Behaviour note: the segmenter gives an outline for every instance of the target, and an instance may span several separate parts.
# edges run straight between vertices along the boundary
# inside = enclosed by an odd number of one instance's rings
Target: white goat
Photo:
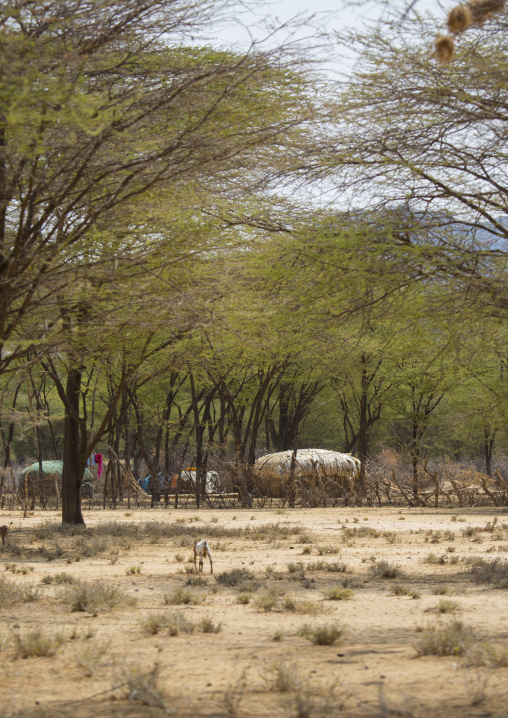
[[[213,567],[211,554],[206,540],[196,540],[193,547],[194,553],[194,565],[196,570],[196,561],[199,556],[199,571],[203,571],[203,559],[207,554],[210,561],[211,572],[213,575]]]

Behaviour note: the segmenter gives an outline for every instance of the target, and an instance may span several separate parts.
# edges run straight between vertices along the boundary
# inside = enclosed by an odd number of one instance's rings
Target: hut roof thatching
[[[294,471],[295,475],[312,472],[315,465],[319,467],[320,473],[330,477],[347,475],[353,478],[358,477],[360,466],[359,460],[347,454],[321,449],[303,449],[297,451]],[[258,459],[255,463],[255,469],[262,475],[275,477],[290,474],[293,451],[289,450],[267,455]]]

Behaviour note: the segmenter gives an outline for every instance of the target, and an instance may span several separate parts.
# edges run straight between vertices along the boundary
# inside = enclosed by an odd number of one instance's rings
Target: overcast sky
[[[253,10],[239,15],[240,24],[227,26],[215,33],[215,40],[223,46],[235,46],[239,49],[248,46],[252,38],[259,40],[267,36],[262,19],[269,19],[277,28],[299,15],[308,17],[315,13],[315,22],[325,26],[327,31],[341,31],[349,27],[360,29],[368,23],[375,23],[381,18],[401,18],[405,10],[422,14],[431,13],[444,24],[447,11],[455,4],[454,0],[394,0],[388,2],[381,0],[364,0],[354,3],[347,0],[258,0],[246,0]],[[284,32],[278,34],[278,42],[282,42],[284,36]],[[345,55],[349,54],[345,48]]]

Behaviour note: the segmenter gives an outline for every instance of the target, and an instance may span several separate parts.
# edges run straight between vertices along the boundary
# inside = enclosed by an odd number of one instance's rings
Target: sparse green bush
[[[133,575],[140,574],[141,572],[141,567],[138,565],[134,565],[129,567],[126,569],[126,574],[129,575]]]
[[[12,639],[14,650],[14,658],[44,657],[54,654],[61,644],[65,642],[66,638],[61,633],[51,635],[43,633],[38,629],[22,634],[14,634]]]
[[[354,592],[350,589],[344,588],[335,588],[326,592],[324,595],[327,600],[350,600],[354,596]]]
[[[65,572],[62,572],[57,574],[51,575],[46,575],[41,579],[41,583],[48,585],[54,583],[60,585],[65,583],[70,584],[75,583],[76,579],[71,575]]]
[[[324,624],[324,625],[311,627],[307,625],[303,626],[299,633],[310,641],[315,645],[326,646],[337,644],[343,641],[345,634],[345,628],[335,625]]]
[[[472,630],[459,621],[455,621],[445,626],[436,626],[424,631],[415,647],[418,656],[427,655],[447,656],[458,655],[462,656],[470,650],[475,640],[475,638]]]
[[[211,618],[205,617],[201,621],[198,625],[199,630],[204,633],[219,633],[222,629],[222,623],[214,624]]]
[[[290,612],[294,613],[315,615],[322,612],[322,606],[310,600],[298,600],[287,597],[281,601],[277,607],[277,610],[284,612]]]
[[[271,590],[270,592],[257,596],[255,600],[255,604],[258,609],[267,612],[269,612],[277,608],[279,604],[279,595]]]
[[[440,613],[452,613],[459,609],[459,605],[457,602],[450,600],[442,600],[438,603],[437,610]]]
[[[391,544],[397,543],[399,540],[399,536],[394,532],[386,531],[382,534],[384,538],[386,538],[387,542]]]
[[[140,626],[143,631],[152,635],[165,632],[172,636],[178,635],[178,632],[191,633],[197,628],[195,624],[187,620],[183,614],[175,611],[175,612],[160,614],[151,614],[141,622]]]

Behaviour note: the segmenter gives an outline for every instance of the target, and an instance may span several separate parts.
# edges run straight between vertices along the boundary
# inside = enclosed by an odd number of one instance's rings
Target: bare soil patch
[[[87,528],[62,528],[56,512],[37,512],[25,519],[19,511],[1,512],[0,523],[9,525],[8,543],[0,556],[0,717],[85,716],[294,716],[300,718],[326,716],[505,716],[508,693],[508,512],[500,508],[456,509],[453,513],[444,509],[322,508],[294,510],[146,510],[86,511]],[[207,538],[212,552],[215,573],[195,574],[191,547],[196,538]]]

